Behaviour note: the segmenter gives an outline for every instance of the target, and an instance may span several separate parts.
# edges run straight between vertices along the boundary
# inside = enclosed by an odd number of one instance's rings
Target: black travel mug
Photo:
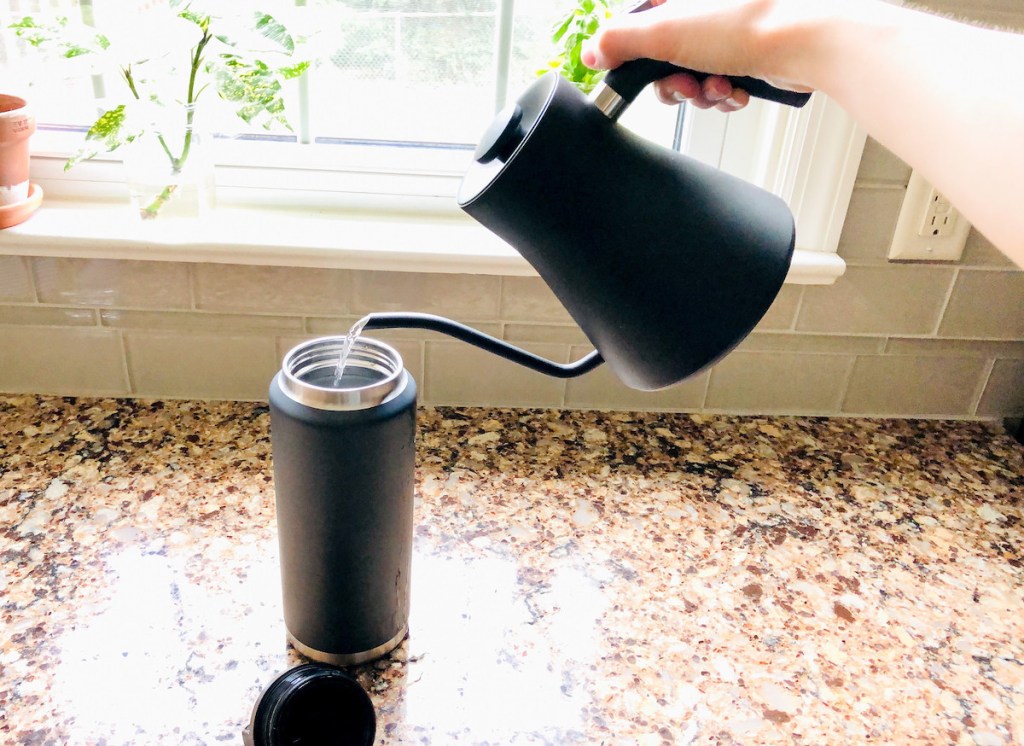
[[[271,433],[285,625],[290,643],[307,658],[340,666],[355,665],[384,655],[401,643],[407,632],[413,527],[416,385],[395,349],[371,338],[356,338],[342,376],[336,374],[345,336],[307,340],[290,351],[270,386]]]

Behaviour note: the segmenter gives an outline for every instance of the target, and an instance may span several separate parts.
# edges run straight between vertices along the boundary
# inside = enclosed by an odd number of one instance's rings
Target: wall
[[[755,333],[709,372],[660,393],[629,391],[603,368],[580,379],[563,381],[543,377],[436,334],[392,331],[377,334],[397,347],[421,386],[424,403],[764,413],[1000,418],[1024,414],[1024,276],[978,234],[972,234],[962,261],[955,265],[890,264],[885,257],[910,170],[876,143],[868,141],[839,251],[850,267],[834,286],[786,286]],[[588,352],[585,339],[539,278],[301,269],[205,264],[43,258],[0,256],[0,391],[115,396],[262,399],[285,351],[305,337],[341,333],[365,312],[415,309],[450,316],[563,362]]]
[[[890,264],[885,257],[910,172],[903,163],[869,139],[839,249],[849,268],[834,286],[786,286],[757,331],[711,371],[661,393],[629,391],[603,369],[568,383],[540,376],[463,345],[429,333],[391,332],[375,334],[395,344],[420,384],[424,403],[756,413],[1002,418],[1024,416],[1024,276],[978,234],[972,233],[963,260],[955,265]],[[589,351],[584,338],[542,283],[532,278],[336,271],[202,264],[59,259],[0,256],[0,391],[115,396],[262,399],[283,354],[304,337],[342,333],[365,312],[415,309],[450,316],[557,360],[568,361]],[[969,5],[977,17],[1007,23],[1019,21],[1022,12],[1009,0],[977,0]]]

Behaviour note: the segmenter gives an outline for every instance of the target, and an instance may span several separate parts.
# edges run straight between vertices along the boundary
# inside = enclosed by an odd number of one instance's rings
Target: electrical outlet
[[[919,235],[926,237],[947,237],[953,235],[953,229],[958,218],[958,214],[946,198],[933,188],[929,194],[928,207],[925,212],[925,216],[920,227]]]
[[[889,259],[901,261],[956,261],[960,259],[971,226],[947,199],[916,172],[911,175],[888,255]]]

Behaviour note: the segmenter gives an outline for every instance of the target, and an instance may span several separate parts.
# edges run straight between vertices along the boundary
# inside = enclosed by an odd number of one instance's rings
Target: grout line
[[[507,315],[505,312],[505,294],[506,290],[505,285],[505,275],[498,275],[498,298],[497,321],[503,323],[506,319]]]
[[[785,331],[796,332],[799,319],[804,301],[807,285],[801,287],[799,296],[797,300],[796,308],[793,315],[792,321]]]
[[[128,388],[129,395],[137,395],[135,383],[131,374],[131,368],[129,364],[129,357],[127,344],[125,338],[124,330],[117,330],[117,335],[121,352],[121,357],[122,369]]]
[[[856,364],[861,355],[852,355],[840,389],[840,394],[837,406],[835,410],[836,415],[844,412],[844,407],[849,396],[850,385]]]
[[[700,401],[697,407],[697,411],[701,412],[706,411],[707,399],[710,387],[711,378],[715,371],[713,367],[706,375]]]
[[[991,376],[997,361],[997,358],[990,358],[987,362],[983,375],[979,377],[980,383],[977,389],[974,393],[969,411],[971,415],[977,416],[977,410],[986,391],[991,380]]]
[[[32,298],[34,303],[40,303],[34,264],[30,257],[24,256],[20,257],[23,269],[28,276]]]
[[[946,291],[940,311],[935,325],[932,332],[927,336],[931,338],[935,338],[939,336],[939,332],[947,310],[950,301],[961,271],[960,267],[955,267],[953,274],[952,279]]]
[[[882,191],[884,190],[906,192],[907,185],[899,181],[879,179],[858,179],[855,183],[855,189],[861,189]]]

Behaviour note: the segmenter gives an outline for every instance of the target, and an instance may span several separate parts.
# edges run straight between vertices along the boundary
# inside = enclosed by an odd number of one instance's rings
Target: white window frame
[[[471,147],[355,143],[339,145],[308,145],[308,131],[300,125],[298,143],[217,141],[216,179],[218,208],[207,218],[191,222],[142,223],[125,208],[127,200],[118,152],[98,157],[64,173],[63,162],[79,145],[81,133],[39,131],[33,138],[32,179],[46,191],[45,209],[23,225],[0,232],[0,253],[184,261],[201,261],[411,271],[531,275],[536,273],[516,252],[460,212],[454,196],[471,157]],[[756,101],[737,114],[687,110],[682,140],[684,152],[781,195],[791,206],[797,223],[797,251],[788,283],[830,284],[846,267],[836,252],[866,134],[833,102],[819,92],[802,110]],[[499,0],[497,107],[505,101],[512,0]],[[672,109],[655,104],[664,120]]]

